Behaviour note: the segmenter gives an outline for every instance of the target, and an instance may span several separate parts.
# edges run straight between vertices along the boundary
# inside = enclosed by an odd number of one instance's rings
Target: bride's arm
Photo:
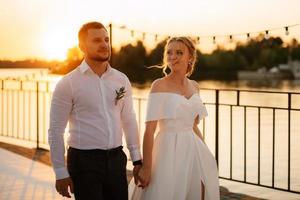
[[[140,171],[139,172],[139,178],[143,187],[145,187],[149,184],[151,176],[152,158],[152,153],[154,138],[154,134],[156,129],[157,123],[157,121],[148,121],[150,122],[146,122],[146,126],[144,135],[143,146],[143,165]]]
[[[204,140],[201,132],[199,128],[198,129],[199,120],[199,116],[198,114],[194,121],[193,129],[196,135],[200,137],[200,138],[204,143]]]

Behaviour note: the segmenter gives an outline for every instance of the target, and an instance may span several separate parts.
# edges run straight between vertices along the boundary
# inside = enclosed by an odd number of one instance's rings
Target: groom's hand
[[[149,185],[151,177],[151,169],[144,166],[140,169],[138,176],[139,176],[139,181],[141,182],[140,187],[144,188],[143,189]]]
[[[70,187],[71,194],[72,193],[74,193],[73,188],[73,183],[70,177],[68,177],[63,179],[57,180],[56,179],[56,183],[55,185],[57,192],[63,196],[70,198],[71,198],[71,196],[68,190],[68,187]]]
[[[133,175],[135,184],[137,185],[139,181],[138,175],[140,168],[141,170],[142,165],[135,165],[133,169]]]

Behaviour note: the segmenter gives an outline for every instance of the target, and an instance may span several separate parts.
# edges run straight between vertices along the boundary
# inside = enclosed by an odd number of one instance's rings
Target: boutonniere
[[[120,90],[116,90],[115,105],[117,105],[117,102],[125,96],[126,90],[125,92],[125,87],[124,86],[120,88],[118,89]]]

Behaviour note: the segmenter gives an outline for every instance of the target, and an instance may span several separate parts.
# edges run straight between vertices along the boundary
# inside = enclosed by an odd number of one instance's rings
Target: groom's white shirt
[[[110,149],[122,145],[122,127],[125,134],[127,146],[130,152],[131,159],[134,161],[141,159],[138,129],[135,114],[133,107],[133,103],[131,87],[129,80],[125,75],[109,66],[105,72],[101,77],[94,73],[84,60],[81,65],[61,79],[57,84],[52,97],[50,116],[50,127],[48,132],[51,156],[56,179],[61,179],[69,176],[67,169],[66,169],[64,156],[65,152],[65,148],[63,136],[67,124],[69,120],[69,132],[68,145],[75,148],[82,149]],[[121,87],[125,87],[125,96],[115,104],[116,93]]]

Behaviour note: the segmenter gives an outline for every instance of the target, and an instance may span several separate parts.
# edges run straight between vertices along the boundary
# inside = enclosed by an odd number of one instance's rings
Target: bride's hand
[[[151,173],[151,169],[149,168],[147,168],[143,166],[139,171],[138,175],[139,179],[139,180],[141,183],[141,185],[139,185],[143,188],[144,188],[148,186],[150,182]]]

